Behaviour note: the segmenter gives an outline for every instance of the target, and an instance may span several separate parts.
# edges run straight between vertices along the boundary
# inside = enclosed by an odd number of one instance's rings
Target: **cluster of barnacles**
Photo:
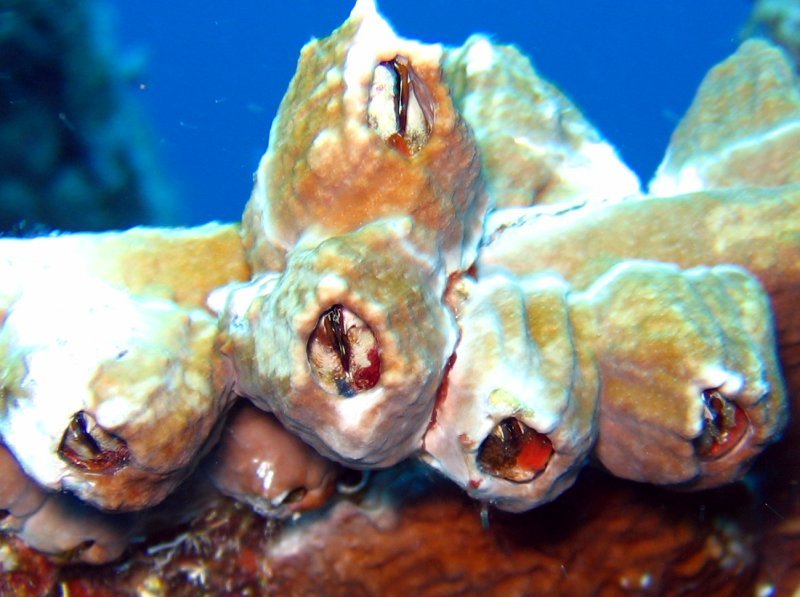
[[[611,149],[587,128],[577,147],[576,181],[594,166],[615,179],[589,198],[575,181],[558,185],[558,168],[551,168],[549,186],[573,195],[552,205],[516,204],[508,164],[493,167],[487,155],[509,138],[503,121],[483,122],[481,110],[498,103],[496,78],[515,88],[521,58],[512,50],[475,37],[460,50],[399,39],[369,1],[361,0],[343,26],[328,38],[308,44],[275,123],[241,227],[210,225],[193,230],[135,229],[127,232],[0,241],[2,320],[0,328],[0,418],[3,526],[41,550],[97,563],[117,558],[131,539],[172,515],[201,506],[184,497],[210,485],[270,516],[284,516],[323,505],[335,492],[339,465],[360,470],[388,467],[410,457],[420,458],[462,487],[472,497],[508,511],[524,511],[554,499],[571,485],[590,457],[619,477],[695,490],[740,479],[755,456],[780,435],[788,416],[767,289],[793,288],[791,267],[737,251],[713,221],[722,213],[794,227],[800,192],[766,205],[732,192],[661,198],[643,196]],[[797,260],[798,242],[777,246],[770,248]],[[691,245],[675,244],[694,217]],[[596,230],[609,214],[624,227]],[[42,533],[45,528],[81,528],[81,533]],[[568,252],[547,242],[552,235],[563,239]],[[703,246],[703,232],[717,234]]]

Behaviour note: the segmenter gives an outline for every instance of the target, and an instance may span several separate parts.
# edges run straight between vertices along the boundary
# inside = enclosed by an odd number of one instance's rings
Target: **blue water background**
[[[199,224],[211,220],[238,221],[252,186],[252,175],[267,144],[270,125],[296,65],[301,46],[311,38],[325,36],[346,18],[353,4],[348,0],[310,1],[220,0],[118,0],[111,5],[117,16],[113,28],[123,53],[144,58],[129,88],[152,124],[162,162],[183,206],[181,224]],[[536,0],[517,2],[383,0],[379,7],[402,36],[459,46],[473,32],[491,33],[498,42],[517,44],[532,60],[541,74],[558,85],[605,135],[646,184],[662,158],[673,129],[686,110],[705,72],[734,51],[752,4],[744,0]]]

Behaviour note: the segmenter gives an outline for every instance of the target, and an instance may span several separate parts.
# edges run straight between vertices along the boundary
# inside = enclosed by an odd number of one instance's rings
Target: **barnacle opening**
[[[701,433],[694,441],[695,452],[701,460],[713,460],[721,457],[729,452],[740,443],[748,428],[748,420],[746,414],[739,406],[725,398],[717,388],[704,390],[702,394],[704,425]]]
[[[306,496],[308,492],[307,488],[300,486],[287,492],[282,498],[279,505],[285,505],[297,503],[301,502]]]
[[[62,437],[58,451],[61,458],[80,469],[95,473],[113,473],[127,465],[130,458],[130,452],[125,441],[101,427],[92,416],[84,411],[78,411],[72,417]]]
[[[491,432],[480,445],[477,458],[479,466],[487,473],[506,480],[521,483],[531,481],[545,470],[554,450],[549,438],[524,424],[516,418],[506,418],[495,426]]]
[[[406,156],[410,157],[419,152],[427,143],[430,138],[433,125],[434,105],[432,94],[425,83],[414,70],[409,60],[405,56],[397,55],[392,60],[379,63],[373,73],[373,78],[370,88],[367,112],[367,123],[389,146]]]
[[[345,397],[351,397],[376,385],[380,379],[381,369],[380,348],[376,337],[372,330],[364,320],[347,308],[339,304],[335,304],[322,313],[307,345],[307,357],[312,372],[319,385],[328,392]]]
[[[339,475],[336,487],[338,493],[345,495],[354,495],[364,490],[367,486],[371,475],[369,470],[360,470],[347,468],[343,468]]]

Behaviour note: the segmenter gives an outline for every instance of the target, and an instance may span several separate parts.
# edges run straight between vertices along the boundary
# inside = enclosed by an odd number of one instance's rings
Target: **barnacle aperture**
[[[394,59],[380,63],[374,71],[368,108],[368,125],[377,132],[386,143],[407,157],[411,157],[422,149],[427,143],[431,135],[434,115],[434,105],[432,94],[406,57],[398,55]]]
[[[351,397],[376,385],[380,379],[381,371],[380,351],[378,342],[370,327],[357,315],[342,305],[336,304],[325,311],[320,317],[317,325],[309,340],[307,353],[311,368],[320,385],[327,391],[346,397]]]
[[[62,437],[58,452],[62,459],[83,470],[98,473],[113,473],[127,465],[130,458],[130,452],[125,441],[101,427],[92,416],[84,411],[78,411],[72,417]]]
[[[748,418],[742,409],[727,399],[716,388],[704,390],[702,394],[703,406],[704,427],[700,436],[695,439],[695,449],[698,456],[704,460],[711,460],[719,458],[731,451],[743,438],[748,428]]]
[[[511,481],[521,483],[530,481],[544,471],[553,453],[553,447],[549,438],[529,427],[514,417],[502,420],[483,441],[478,452],[478,464],[489,474]]]

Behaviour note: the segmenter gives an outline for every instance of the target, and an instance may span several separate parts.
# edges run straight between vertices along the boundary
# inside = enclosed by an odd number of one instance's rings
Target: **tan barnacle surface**
[[[749,40],[741,45],[736,53],[715,67],[706,75],[689,110],[673,134],[664,159],[649,186],[651,194],[672,195],[709,189],[748,186],[777,186],[800,182],[800,89],[793,66],[782,51],[763,40]]]
[[[317,508],[325,504],[335,491],[338,467],[321,456],[281,426],[272,415],[243,402],[236,406],[228,418],[219,443],[208,459],[207,472],[213,484],[224,494],[250,505],[260,514],[273,517],[285,517],[294,513]]]
[[[297,71],[271,129],[269,147],[258,169],[255,187],[244,216],[245,241],[255,270],[282,270],[288,252],[297,244],[310,247],[327,237],[350,232],[371,221],[394,216],[411,216],[417,224],[438,232],[448,272],[468,267],[475,258],[487,202],[480,171],[479,155],[467,128],[454,107],[441,73],[442,47],[399,38],[377,11],[372,0],[359,0],[348,20],[327,38],[310,42],[302,51]]]
[[[641,194],[638,178],[622,161],[615,150],[585,118],[574,104],[556,87],[538,75],[528,58],[513,46],[499,45],[482,35],[473,35],[460,48],[447,48],[444,64],[445,78],[451,88],[458,109],[473,131],[481,156],[485,176],[494,206],[504,207],[588,200],[592,201],[617,200]]]
[[[472,497],[491,503],[504,510],[523,511],[553,499],[572,484],[595,440],[597,384],[596,373],[589,354],[581,354],[573,339],[567,304],[567,286],[560,278],[543,274],[520,279],[497,275],[476,280],[466,277],[452,285],[448,297],[456,312],[461,333],[455,356],[424,441],[424,459],[463,487]]]
[[[739,267],[721,266],[683,271],[671,265],[648,262],[630,262],[614,268],[573,300],[594,310],[595,324],[577,331],[580,340],[591,344],[598,360],[601,378],[599,432],[596,455],[614,475],[635,480],[695,488],[716,486],[740,478],[756,455],[779,436],[787,421],[787,406],[776,354],[768,300],[757,280]]]
[[[2,403],[0,413],[0,434],[25,471],[41,485],[54,490],[69,490],[87,502],[112,510],[138,509],[159,502],[187,475],[224,406],[227,397],[213,388],[211,351],[216,332],[216,321],[203,310],[182,307],[165,299],[136,297],[93,278],[28,284],[9,305],[0,332]]]
[[[281,422],[327,457],[355,467],[389,466],[418,450],[432,410],[436,391],[456,339],[453,317],[441,300],[446,283],[443,265],[436,257],[436,239],[429,230],[416,227],[410,217],[376,222],[348,234],[331,238],[312,249],[297,249],[291,253],[285,272],[260,276],[251,283],[220,290],[210,300],[222,316],[222,327],[228,339],[225,351],[233,365],[236,391],[252,399],[259,407],[274,412]]]

